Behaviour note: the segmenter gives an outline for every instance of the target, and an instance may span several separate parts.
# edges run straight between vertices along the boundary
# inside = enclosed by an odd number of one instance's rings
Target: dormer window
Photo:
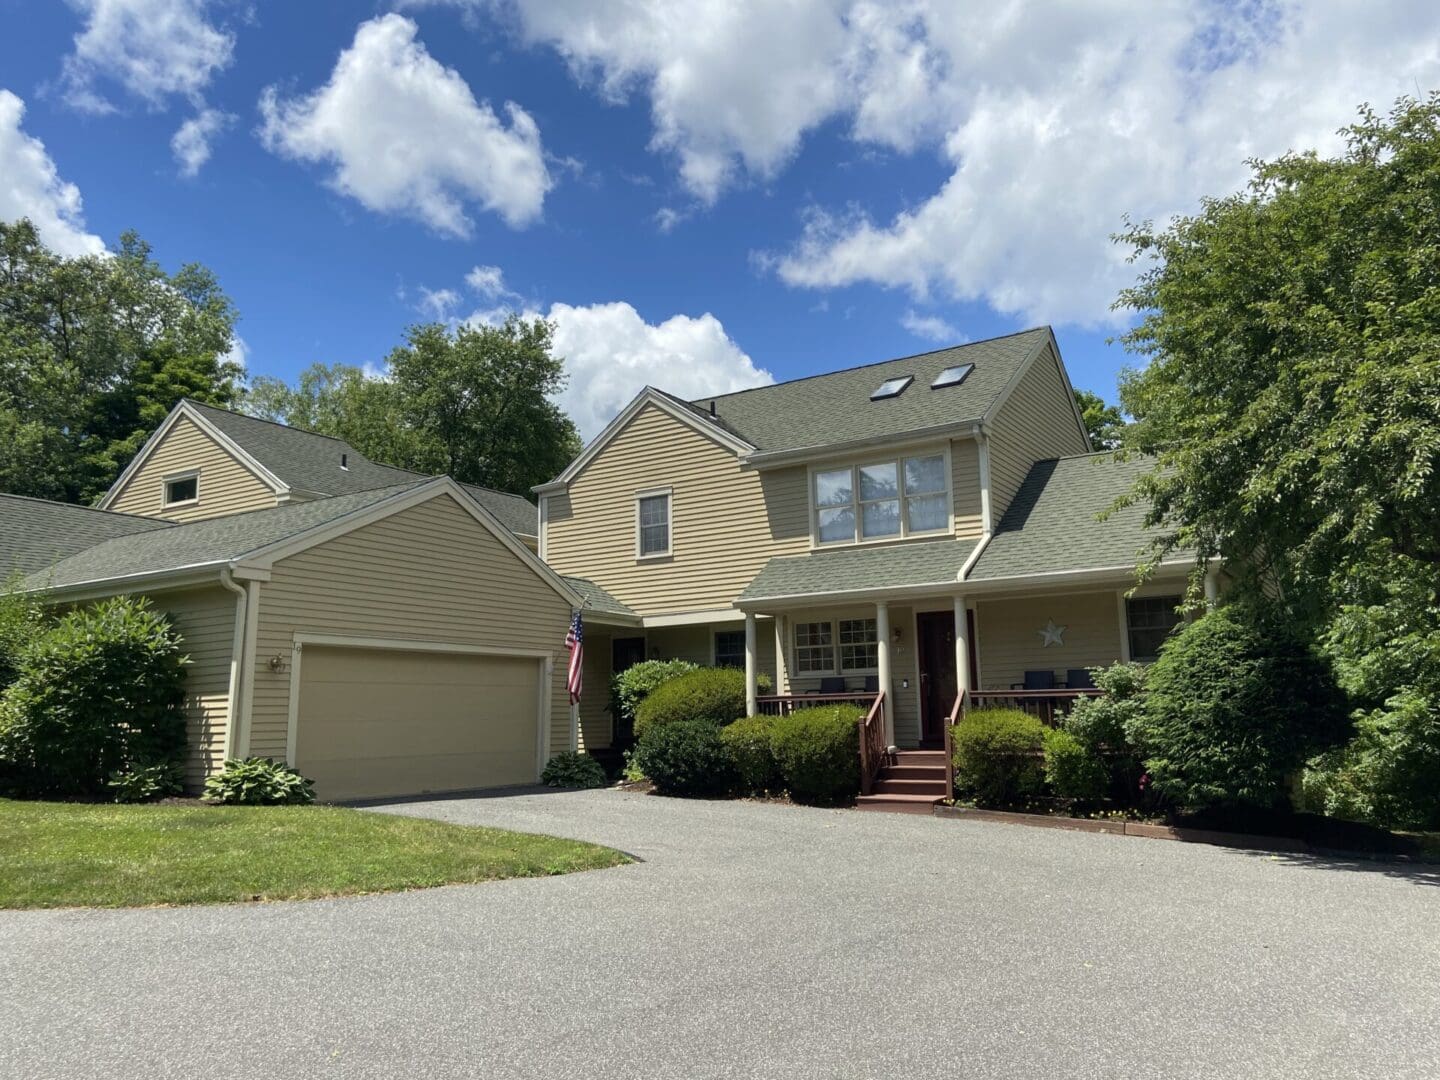
[[[198,486],[199,470],[193,470],[188,472],[165,477],[163,481],[163,504],[165,508],[188,505],[198,502]]]
[[[929,455],[901,458],[815,471],[812,475],[812,500],[815,543],[824,545],[891,539],[944,532],[950,527],[950,511],[946,458],[942,452]]]

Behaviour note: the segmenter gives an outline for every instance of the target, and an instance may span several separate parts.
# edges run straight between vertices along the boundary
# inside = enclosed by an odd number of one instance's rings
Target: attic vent
[[[717,414],[715,401],[711,400],[709,403],[709,414],[712,419],[716,418]]]
[[[348,454],[342,453],[341,455],[340,466],[342,470],[348,471]]]
[[[913,381],[913,374],[885,380],[870,396],[870,400],[875,401],[899,396]]]
[[[938,389],[958,385],[962,382],[974,368],[974,364],[961,364],[944,369],[931,384],[931,389]]]

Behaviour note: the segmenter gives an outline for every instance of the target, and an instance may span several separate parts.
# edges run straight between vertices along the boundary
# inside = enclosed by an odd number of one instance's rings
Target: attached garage
[[[544,664],[541,658],[490,654],[460,647],[450,650],[415,651],[402,648],[303,643],[296,653],[298,675],[294,760],[297,768],[316,782],[317,793],[328,801],[534,783],[540,764],[540,719],[544,701]]]

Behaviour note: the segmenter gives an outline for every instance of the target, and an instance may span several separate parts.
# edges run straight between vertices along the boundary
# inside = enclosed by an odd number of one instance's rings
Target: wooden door
[[[954,622],[953,611],[917,613],[917,650],[920,677],[921,739],[927,745],[939,745],[943,740],[943,725],[953,706],[959,688],[955,661]],[[973,611],[967,611],[967,640],[969,647],[970,682],[973,687],[976,664]]]

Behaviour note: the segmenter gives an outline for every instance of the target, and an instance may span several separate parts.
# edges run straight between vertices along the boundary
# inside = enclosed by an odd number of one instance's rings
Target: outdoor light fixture
[[[285,668],[285,657],[278,653],[269,658],[268,662],[268,666],[271,671],[277,673],[282,672]]]

